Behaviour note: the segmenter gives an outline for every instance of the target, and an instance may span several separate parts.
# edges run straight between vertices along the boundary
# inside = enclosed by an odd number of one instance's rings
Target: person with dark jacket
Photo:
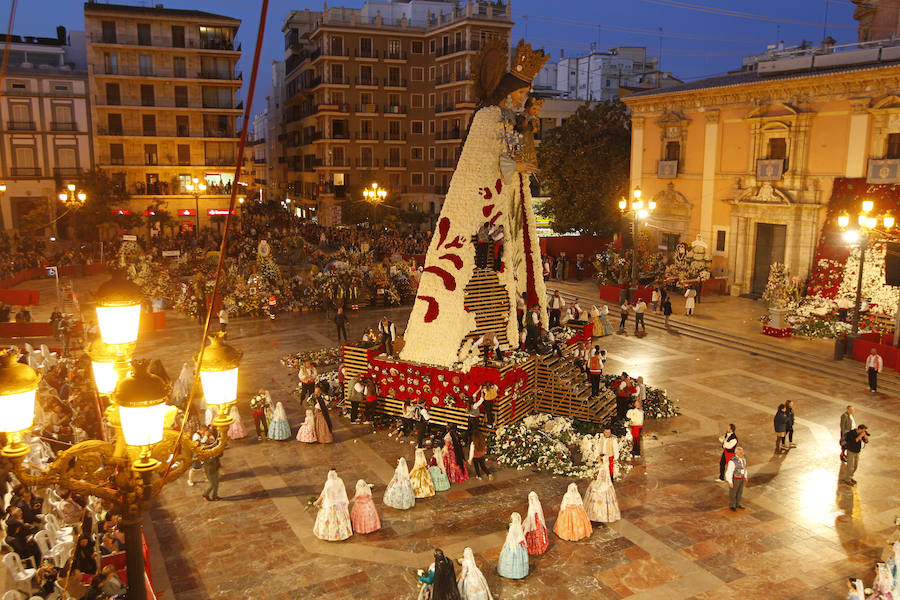
[[[16,552],[23,561],[29,558],[33,558],[35,566],[41,564],[41,552],[25,524],[17,520],[9,520],[7,523],[7,535],[4,542]]]
[[[795,417],[793,409],[793,400],[787,400],[785,403],[785,412],[787,421],[786,424],[786,434],[784,442],[784,448],[788,449],[797,447],[793,442],[794,425]]]
[[[775,451],[776,454],[782,453],[788,451],[784,446],[784,440],[787,430],[788,418],[785,404],[780,404],[774,417],[774,427],[776,436]]]
[[[343,307],[338,307],[334,320],[337,330],[338,342],[341,342],[342,334],[344,342],[348,341],[346,326],[349,325],[349,321],[344,311]]]
[[[97,563],[89,537],[83,536],[79,538],[72,558],[74,567],[85,574],[94,575],[97,573]]]

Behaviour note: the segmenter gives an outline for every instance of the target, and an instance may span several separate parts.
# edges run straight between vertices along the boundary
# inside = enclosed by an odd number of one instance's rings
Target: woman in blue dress
[[[428,470],[432,478],[435,491],[440,492],[450,490],[450,482],[444,469],[443,454],[442,448],[437,444],[433,450],[433,457],[431,461],[431,465]]]
[[[273,413],[272,421],[269,425],[268,434],[268,438],[272,440],[285,440],[291,437],[290,427],[285,410],[281,402],[278,402]]]
[[[384,495],[383,501],[385,505],[398,509],[404,510],[412,508],[415,503],[415,496],[413,486],[410,478],[407,464],[404,457],[399,458],[397,467],[391,481],[388,485]]]
[[[511,520],[506,539],[499,558],[497,570],[500,576],[510,579],[523,579],[529,574],[529,561],[526,541],[520,514],[514,511],[511,516]]]
[[[602,325],[602,336],[613,335],[615,332],[609,318],[609,310],[608,306],[604,305],[600,311],[600,318]],[[599,332],[595,332],[595,336],[599,334]]]

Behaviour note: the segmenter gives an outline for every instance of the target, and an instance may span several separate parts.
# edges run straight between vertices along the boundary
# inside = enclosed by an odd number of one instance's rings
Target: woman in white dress
[[[601,465],[595,478],[589,486],[584,498],[584,507],[590,521],[608,523],[620,520],[621,516],[614,487],[609,474],[609,470],[606,465]]]
[[[464,554],[458,581],[458,587],[461,600],[493,600],[493,598],[485,578],[482,572],[477,565],[472,549],[467,546],[464,550]]]
[[[349,512],[349,502],[344,483],[338,476],[335,470],[329,470],[327,479],[322,491],[315,503],[319,509],[313,529],[314,536],[325,541],[339,541],[347,539],[353,534]]]
[[[415,504],[415,495],[408,468],[405,458],[400,457],[392,479],[388,485],[383,498],[384,504],[390,507],[402,510],[406,510],[412,508]]]

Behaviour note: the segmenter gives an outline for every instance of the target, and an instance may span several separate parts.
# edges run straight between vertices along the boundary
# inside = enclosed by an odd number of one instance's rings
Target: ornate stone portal
[[[820,211],[824,206],[819,202],[802,203],[794,201],[790,194],[765,182],[758,186],[735,190],[735,198],[725,201],[732,205],[731,213],[729,254],[734,259],[730,262],[728,278],[731,282],[731,295],[735,296],[751,292],[752,288],[757,247],[757,225],[761,223],[787,226],[784,247],[784,261],[792,274],[808,274],[812,261],[818,236]]]

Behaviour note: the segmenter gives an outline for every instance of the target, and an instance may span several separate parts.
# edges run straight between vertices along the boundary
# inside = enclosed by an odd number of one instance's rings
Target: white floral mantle
[[[464,290],[475,271],[475,252],[471,239],[485,220],[501,226],[509,233],[504,251],[505,258],[525,251],[517,245],[528,243],[512,229],[510,216],[515,212],[515,203],[521,203],[524,194],[525,220],[529,224],[532,265],[537,296],[540,300],[542,321],[546,325],[545,292],[541,272],[538,240],[534,228],[535,219],[527,180],[514,173],[506,180],[501,173],[499,159],[503,143],[501,110],[497,107],[489,107],[477,111],[451,183],[427,256],[415,303],[404,335],[405,345],[400,356],[405,360],[448,367],[458,360],[458,354],[464,337],[476,328],[475,316],[464,309]],[[497,275],[509,298],[509,313],[506,325],[507,339],[518,339],[516,312],[516,294],[525,288],[524,273],[517,274],[510,268],[505,268]]]

